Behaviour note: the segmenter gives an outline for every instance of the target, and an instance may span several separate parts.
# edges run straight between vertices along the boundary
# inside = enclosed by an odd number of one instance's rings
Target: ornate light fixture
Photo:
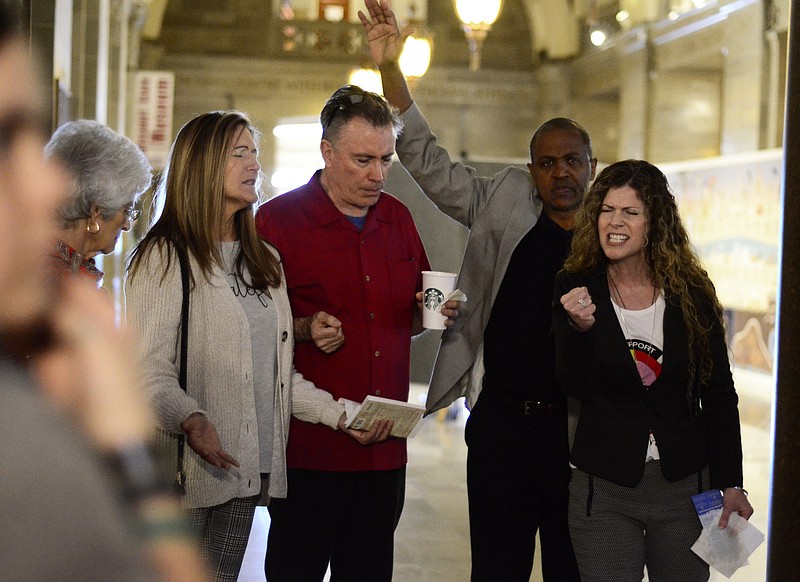
[[[454,0],[455,10],[466,36],[470,53],[470,71],[477,71],[480,67],[480,53],[482,44],[495,21],[498,17],[502,8],[503,0]]]

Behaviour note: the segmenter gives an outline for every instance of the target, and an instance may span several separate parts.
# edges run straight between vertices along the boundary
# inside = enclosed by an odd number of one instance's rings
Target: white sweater
[[[168,270],[166,252],[153,245],[133,276],[126,279],[126,312],[129,323],[137,331],[146,385],[160,427],[174,434],[181,433],[180,424],[193,413],[199,412],[207,416],[219,433],[223,449],[237,459],[258,459],[257,431],[241,436],[242,407],[254,402],[251,338],[248,320],[239,302],[232,292],[223,269],[215,268],[210,280],[206,280],[194,258],[189,259],[195,282],[190,295],[187,376],[187,393],[180,388],[178,380],[182,291],[179,262],[173,249]],[[278,314],[277,353],[278,370],[275,385],[274,445],[269,490],[270,497],[285,497],[287,489],[285,452],[291,413],[306,422],[322,422],[335,430],[344,408],[327,392],[317,388],[295,371],[293,364],[294,345],[292,316],[283,275],[279,287],[269,289]],[[186,445],[184,460],[187,482],[185,501],[186,507],[209,507],[237,498],[259,494],[261,481],[257,461],[224,471],[207,463]]]

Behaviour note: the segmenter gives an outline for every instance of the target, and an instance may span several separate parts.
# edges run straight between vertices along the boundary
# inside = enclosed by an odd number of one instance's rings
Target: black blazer
[[[733,383],[722,326],[716,326],[709,336],[713,366],[710,383],[699,386],[700,414],[694,412],[689,395],[688,349],[685,322],[678,305],[667,297],[664,318],[664,357],[661,375],[650,387],[643,386],[611,302],[605,268],[588,276],[561,272],[556,278],[552,321],[556,350],[556,374],[561,389],[568,395],[581,401],[580,415],[571,455],[572,463],[585,472],[627,487],[637,486],[643,474],[649,433],[652,429],[659,450],[663,475],[669,481],[676,481],[709,466],[711,487],[722,488],[742,485],[742,451],[737,396]],[[596,324],[588,332],[579,332],[568,324],[569,319],[559,300],[562,295],[578,286],[586,286],[596,307]]]

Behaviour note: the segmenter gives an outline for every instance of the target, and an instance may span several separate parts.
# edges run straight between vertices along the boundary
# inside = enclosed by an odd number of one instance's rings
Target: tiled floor
[[[466,447],[463,438],[463,430],[466,414],[461,414],[456,420],[446,420],[443,415],[428,418],[417,436],[409,441],[409,460],[405,509],[396,534],[394,582],[464,582],[469,580],[469,544],[465,476]],[[745,480],[756,513],[751,521],[766,534],[770,467],[771,439],[767,420],[743,425],[743,440],[745,448]],[[737,374],[737,386],[740,393],[743,418],[764,418],[763,409],[769,410],[771,378],[741,372]],[[269,518],[266,510],[259,509],[239,582],[264,582],[263,561]],[[750,558],[750,565],[741,569],[730,579],[734,582],[763,582],[766,578],[766,544],[762,544]],[[412,386],[412,398],[420,398],[425,386],[416,386]],[[541,581],[538,559],[530,582]],[[711,582],[721,582],[728,579],[712,571]]]

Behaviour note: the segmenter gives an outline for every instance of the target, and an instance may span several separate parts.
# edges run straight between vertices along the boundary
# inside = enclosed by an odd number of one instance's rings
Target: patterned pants
[[[709,578],[709,566],[689,549],[700,535],[701,526],[690,497],[703,488],[696,473],[675,483],[664,480],[658,460],[646,463],[643,478],[635,488],[624,487],[574,469],[570,485],[569,528],[582,582],[642,582],[646,565],[650,582],[706,582]],[[708,472],[704,470],[702,482],[708,486]]]
[[[258,496],[244,498],[236,498],[217,506],[201,508],[194,508],[187,510],[188,521],[192,531],[200,541],[201,554],[206,561],[209,573],[216,582],[236,582],[241,568],[251,529]]]

